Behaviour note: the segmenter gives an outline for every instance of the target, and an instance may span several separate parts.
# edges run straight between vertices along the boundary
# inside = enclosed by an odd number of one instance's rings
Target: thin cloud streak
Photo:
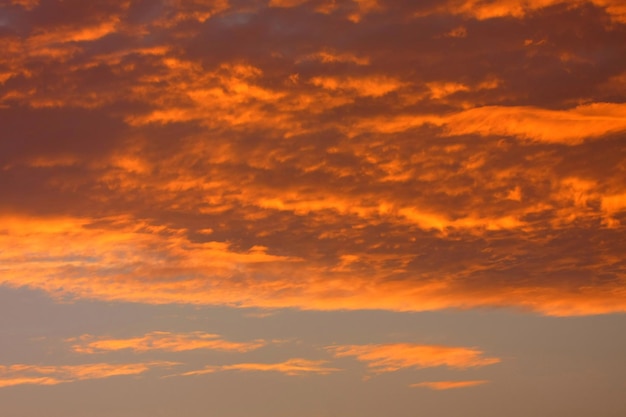
[[[491,382],[486,380],[468,380],[466,381],[433,381],[411,384],[410,387],[419,388],[428,388],[434,390],[445,390],[463,388],[473,387],[485,384]]]
[[[147,351],[158,350],[170,352],[177,352],[202,349],[203,350],[230,351],[243,353],[257,349],[266,345],[266,341],[258,340],[250,342],[233,342],[222,339],[219,335],[200,332],[178,333],[155,331],[140,337],[121,339],[117,339],[84,335],[66,340],[68,342],[73,343],[71,347],[75,352],[89,354],[125,350],[130,350],[141,353]]]
[[[329,361],[321,360],[311,360],[299,358],[292,358],[283,362],[275,363],[240,363],[228,365],[216,366],[208,366],[200,370],[186,372],[181,374],[171,376],[192,376],[208,374],[224,371],[261,372],[277,372],[288,376],[317,375],[327,375],[334,372],[340,371],[341,369],[325,366]]]
[[[153,361],[151,362],[119,364],[100,363],[76,365],[68,365],[48,366],[17,364],[5,366],[0,366],[0,388],[5,387],[28,384],[33,385],[54,385],[86,380],[107,378],[116,376],[129,375],[139,375],[156,368],[170,368],[179,364],[175,362]]]
[[[362,121],[355,126],[358,133],[377,131],[381,133],[398,133],[429,124],[445,127],[444,134],[449,136],[476,134],[483,136],[511,136],[530,141],[575,145],[585,140],[591,140],[612,133],[622,132],[626,130],[626,105],[619,103],[594,103],[565,110],[548,110],[530,107],[500,106],[489,106],[479,107],[445,116],[431,115],[414,115],[394,116],[388,119],[382,118]],[[355,135],[355,132],[346,132],[350,135]]]
[[[464,369],[492,365],[500,362],[499,358],[483,356],[483,352],[474,348],[398,343],[397,344],[361,345],[347,345],[331,346],[327,348],[335,357],[355,357],[358,361],[365,362],[370,370],[375,373],[393,372],[405,368],[411,368],[415,369],[444,366],[455,369]]]

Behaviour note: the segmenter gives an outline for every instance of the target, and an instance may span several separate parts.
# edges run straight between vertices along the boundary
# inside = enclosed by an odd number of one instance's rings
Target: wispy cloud
[[[433,381],[411,384],[410,387],[423,388],[427,388],[435,390],[444,390],[462,388],[473,387],[485,384],[490,381],[484,380],[468,380],[466,381]]]
[[[355,357],[358,361],[365,362],[370,369],[375,373],[393,372],[405,368],[423,368],[445,366],[450,368],[463,369],[490,365],[501,362],[499,358],[483,356],[483,352],[475,348],[400,343],[394,344],[348,345],[331,346],[327,348],[335,357]]]
[[[247,342],[233,342],[222,339],[219,335],[200,332],[178,333],[155,331],[139,337],[120,339],[83,335],[77,338],[67,339],[72,344],[72,348],[75,352],[88,354],[123,350],[131,350],[137,352],[144,352],[154,350],[159,350],[171,352],[176,352],[202,349],[224,351],[245,352],[257,349],[265,345],[266,341],[258,340]]]
[[[356,132],[347,132],[352,135],[375,131],[382,133],[400,133],[425,125],[445,126],[445,135],[462,135],[477,134],[483,136],[511,136],[532,141],[575,145],[587,139],[594,139],[610,133],[622,132],[626,130],[626,105],[619,103],[594,103],[565,110],[551,110],[529,107],[505,106],[484,106],[446,115],[425,114],[407,115],[397,115],[372,119],[364,119],[356,124]],[[431,93],[437,98],[468,88],[459,84],[444,84],[430,87]]]
[[[335,372],[340,371],[340,369],[327,366],[328,361],[322,360],[311,360],[299,358],[292,358],[283,362],[275,363],[242,363],[218,366],[209,366],[199,370],[191,371],[173,376],[190,376],[208,374],[223,371],[261,372],[276,372],[291,376],[297,376],[314,374],[321,375],[326,375]]]
[[[6,366],[0,366],[0,387],[4,387],[27,384],[44,385],[53,385],[85,380],[107,378],[115,376],[128,375],[137,375],[142,374],[154,368],[169,368],[179,364],[175,362],[153,361],[152,362],[119,364],[101,363],[74,365],[66,365],[52,366],[17,364]]]
[[[562,6],[575,7],[587,4],[591,4],[597,7],[604,9],[614,20],[623,22],[626,17],[626,11],[623,3],[619,0],[523,0],[494,0],[490,1],[470,0],[449,0],[438,6],[434,10],[444,13],[460,14],[480,20],[508,17],[523,19],[527,14],[536,13],[545,8]],[[433,9],[428,9],[426,12],[421,11],[416,14],[420,15],[427,13],[432,13]]]

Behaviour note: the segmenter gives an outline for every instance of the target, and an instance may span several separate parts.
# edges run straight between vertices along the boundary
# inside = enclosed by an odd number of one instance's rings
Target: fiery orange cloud
[[[6,366],[0,366],[0,387],[4,387],[27,384],[44,385],[53,385],[85,380],[107,378],[115,376],[128,375],[138,375],[146,372],[154,368],[164,367],[168,368],[179,364],[174,362],[154,361],[153,362],[122,364],[113,364],[103,363],[76,365],[46,366],[18,364]]]
[[[472,387],[485,384],[490,381],[484,380],[469,380],[467,381],[434,381],[411,384],[410,387],[427,388],[435,390],[444,390],[461,388]]]
[[[86,335],[66,340],[73,343],[72,348],[75,352],[84,353],[97,353],[129,349],[138,352],[142,352],[154,350],[160,350],[174,352],[202,349],[225,351],[245,352],[257,349],[265,345],[264,341],[259,340],[244,343],[238,342],[233,342],[221,339],[219,335],[201,332],[179,333],[157,331],[148,333],[141,337],[122,339],[98,338],[91,335]]]
[[[179,303],[227,305],[251,307],[294,307],[325,310],[374,308],[401,311],[420,311],[454,307],[495,306],[516,305],[554,315],[592,314],[623,310],[625,290],[618,284],[604,288],[588,288],[568,292],[552,286],[534,287],[485,286],[478,292],[464,286],[463,274],[474,274],[472,268],[456,274],[456,281],[436,279],[386,281],[388,274],[405,274],[412,258],[408,254],[404,260],[397,255],[346,255],[336,264],[326,265],[304,260],[268,254],[266,248],[254,247],[244,252],[238,252],[219,242],[194,243],[187,240],[181,232],[138,224],[129,225],[125,219],[109,219],[111,231],[90,227],[88,222],[76,219],[28,220],[15,218],[2,223],[5,231],[0,237],[0,243],[5,249],[1,255],[4,285],[42,289],[56,296],[157,303]],[[618,262],[609,258],[603,262]]]
[[[526,139],[556,143],[574,144],[588,138],[592,139],[609,133],[626,131],[626,105],[615,103],[593,103],[586,105],[582,105],[570,110],[560,111],[513,107],[485,107],[469,110],[453,116],[445,124],[449,130],[449,134],[461,135],[471,133],[478,133],[482,135],[507,135],[518,136]]]
[[[358,361],[365,362],[370,369],[375,373],[393,372],[403,368],[422,368],[444,366],[452,368],[463,369],[473,367],[479,367],[499,363],[501,359],[493,357],[484,357],[483,352],[475,348],[455,347],[431,345],[422,345],[402,343],[396,344],[362,345],[347,345],[331,346],[327,348],[335,357],[355,357]]]
[[[247,372],[276,372],[291,376],[297,376],[313,374],[324,375],[339,371],[341,369],[324,366],[328,362],[324,360],[310,360],[298,358],[293,358],[279,363],[243,363],[219,366],[210,366],[200,370],[183,373],[176,376],[190,376],[208,374],[220,371],[227,371],[231,370]]]
[[[374,97],[381,96],[398,89],[402,87],[402,82],[385,77],[374,76],[366,78],[355,78],[349,77],[344,79],[335,77],[314,77],[309,81],[314,85],[331,91],[340,90],[350,90],[359,96],[370,96]]]
[[[626,131],[626,105],[619,103],[593,103],[566,110],[548,110],[535,108],[490,106],[478,107],[445,116],[432,115],[403,115],[387,118],[383,117],[360,121],[352,135],[366,131],[377,131],[383,133],[398,133],[429,124],[437,126],[443,126],[447,135],[455,135],[478,134],[484,136],[515,136],[523,139],[551,143],[561,143],[575,145],[586,139],[591,139],[611,133]],[[468,87],[461,85],[447,85],[441,86],[431,86],[434,97],[438,98],[456,91],[462,91]]]

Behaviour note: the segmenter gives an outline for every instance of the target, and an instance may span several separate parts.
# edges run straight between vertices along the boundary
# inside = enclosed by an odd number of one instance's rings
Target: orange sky
[[[321,324],[328,313],[338,321],[371,310],[376,317],[426,317],[434,323],[452,313],[464,318],[487,312],[471,326],[481,335],[492,315],[562,323],[623,319],[626,305],[626,4],[621,0],[432,0],[419,2],[400,0],[5,0],[0,5],[0,289],[8,295],[24,293],[29,301],[14,312],[6,307],[6,335],[18,335],[0,363],[0,387],[68,387],[122,380],[162,381],[227,381],[231,378],[326,378],[339,386],[345,375],[358,375],[354,391],[376,380],[394,403],[392,416],[412,415],[411,394],[427,398],[476,392],[516,391],[508,364],[521,360],[506,350],[494,350],[507,335],[460,338],[461,327],[431,335],[364,321],[351,337],[329,337]],[[373,416],[374,408],[354,409],[329,400],[338,410],[268,407],[266,415]],[[29,328],[27,318],[44,311],[41,293],[54,311],[79,311],[73,332],[59,323]],[[115,327],[94,313],[104,306],[134,306],[153,318],[140,325],[129,320]],[[598,371],[606,345],[600,343],[589,352],[588,365],[563,365],[570,373],[613,381],[617,374]],[[625,404],[571,411],[563,400],[553,415],[622,415]],[[550,335],[542,331],[538,347],[519,353],[536,364],[550,348]],[[279,326],[281,319],[309,314],[316,318],[293,334]],[[203,328],[188,317],[215,309],[222,318]],[[129,408],[118,412],[133,417],[152,415],[150,409],[122,400]],[[519,415],[505,408],[487,411],[474,402],[476,416]],[[402,395],[386,377],[422,374],[402,383]],[[227,411],[219,415],[249,416],[252,407]],[[60,416],[87,415],[84,410],[56,409]],[[565,372],[545,384],[564,387]],[[38,415],[12,404],[15,415]],[[188,416],[203,410],[189,399]],[[529,339],[535,337],[530,323],[522,328]],[[32,354],[12,355],[29,345]],[[453,407],[439,415],[459,415]],[[609,392],[607,404],[619,403]],[[592,329],[580,324],[581,336]]]

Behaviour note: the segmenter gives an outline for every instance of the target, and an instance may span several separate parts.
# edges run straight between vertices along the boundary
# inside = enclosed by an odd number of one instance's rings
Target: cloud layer
[[[381,309],[411,311],[492,306],[532,310],[553,316],[626,312],[626,268],[623,258],[626,211],[626,62],[626,10],[620,1],[456,1],[438,2],[314,1],[232,2],[222,1],[20,1],[0,5],[0,126],[0,280],[3,285],[42,289],[57,297],[160,303],[178,303],[313,309]],[[154,335],[136,342],[134,349],[164,338]]]

